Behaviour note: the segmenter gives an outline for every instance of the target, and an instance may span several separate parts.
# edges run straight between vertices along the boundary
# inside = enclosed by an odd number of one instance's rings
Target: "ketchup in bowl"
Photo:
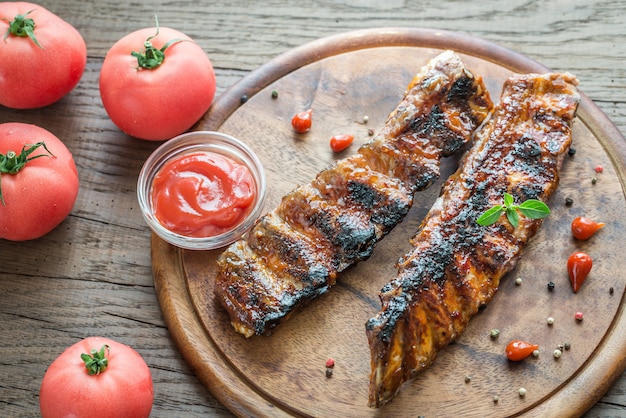
[[[243,236],[254,224],[262,212],[265,199],[265,175],[260,160],[246,144],[239,140],[223,133],[208,131],[194,131],[171,139],[165,142],[148,157],[139,174],[137,192],[139,203],[143,217],[154,233],[169,243],[185,249],[208,250],[224,247]]]
[[[204,237],[222,234],[240,223],[250,211],[255,199],[256,188],[254,176],[246,166],[225,156],[211,152],[193,152],[168,161],[157,173],[152,184],[151,198],[154,215],[160,223],[172,232],[191,237]]]

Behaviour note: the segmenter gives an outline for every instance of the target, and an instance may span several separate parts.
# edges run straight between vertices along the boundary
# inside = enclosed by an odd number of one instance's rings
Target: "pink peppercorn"
[[[583,313],[581,312],[576,312],[575,317],[576,320],[578,321],[582,321],[584,317]]]
[[[325,374],[327,378],[328,378],[332,377],[333,371],[333,370],[335,363],[333,359],[332,358],[328,358],[325,365],[326,366],[326,370]]]
[[[598,173],[602,173],[603,171],[603,166],[601,165],[597,165],[595,168],[595,172]]]

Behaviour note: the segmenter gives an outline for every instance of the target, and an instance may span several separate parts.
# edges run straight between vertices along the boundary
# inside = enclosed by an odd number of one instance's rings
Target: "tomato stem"
[[[49,156],[54,156],[49,150],[43,141],[35,144],[27,144],[23,145],[21,152],[18,156],[17,152],[11,150],[7,151],[6,155],[0,153],[0,180],[2,174],[8,174],[15,175],[22,169],[23,169],[27,162],[40,157]],[[41,154],[34,156],[30,156],[38,147],[43,147],[48,154]],[[6,205],[2,193],[1,182],[0,184],[0,201],[4,207]]]
[[[87,354],[85,353],[81,354],[81,358],[84,362],[87,369],[89,375],[98,375],[106,370],[108,366],[108,360],[106,357],[106,353],[111,348],[106,344],[101,347],[99,351],[95,349],[91,349],[91,354]]]
[[[34,31],[36,26],[34,20],[31,18],[27,17],[33,10],[23,14],[19,14],[15,16],[14,20],[9,22],[9,27],[6,32],[4,37],[5,41],[9,35],[12,35],[20,37],[28,37],[40,48],[42,48],[35,36]],[[2,20],[8,21],[6,18]]]
[[[156,27],[156,31],[155,35],[148,37],[144,43],[144,49],[140,52],[132,51],[131,55],[137,59],[138,63],[138,68],[149,69],[153,69],[158,67],[165,61],[165,50],[175,43],[182,42],[182,39],[172,39],[162,46],[160,50],[152,45],[151,40],[159,34],[159,26],[158,19],[155,15]]]

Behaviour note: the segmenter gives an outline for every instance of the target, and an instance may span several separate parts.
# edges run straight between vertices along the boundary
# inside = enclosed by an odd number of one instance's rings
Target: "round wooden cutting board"
[[[604,394],[626,365],[626,320],[624,313],[625,278],[623,253],[626,243],[624,179],[626,163],[626,141],[600,110],[584,95],[574,127],[575,156],[566,157],[560,187],[550,202],[552,212],[527,248],[517,268],[505,278],[492,302],[472,320],[462,338],[441,352],[433,365],[404,386],[393,402],[377,410],[367,407],[370,361],[364,323],[379,311],[378,290],[395,275],[394,262],[409,249],[408,241],[437,196],[442,181],[457,168],[458,156],[444,161],[441,179],[431,189],[417,194],[413,209],[401,224],[377,246],[372,257],[345,272],[331,291],[296,313],[270,336],[245,338],[233,330],[226,315],[212,295],[217,251],[203,252],[179,250],[152,236],[153,273],[159,300],[170,331],[184,357],[211,392],[234,413],[241,416],[465,416],[580,416]],[[312,181],[316,173],[338,158],[344,158],[370,138],[369,129],[377,131],[400,100],[410,79],[425,63],[445,49],[454,49],[474,72],[482,75],[495,103],[499,98],[502,82],[513,72],[546,72],[546,67],[504,48],[464,34],[416,29],[380,29],[352,32],[315,41],[280,56],[256,70],[220,97],[196,129],[218,130],[235,136],[249,144],[258,154],[266,170],[269,192],[266,210],[270,210],[296,185]],[[594,268],[579,293],[572,293],[565,266],[567,257],[576,250],[584,250],[594,258]],[[606,223],[606,227],[589,241],[577,242],[570,235],[570,221],[581,214]],[[503,351],[507,343],[516,338],[540,344],[540,356],[517,363],[508,362]],[[289,124],[293,113],[313,108],[313,127],[308,134],[296,135]],[[330,136],[342,133],[355,134],[355,143],[343,153],[333,154],[328,143]],[[327,358],[336,360],[332,378],[325,375]],[[571,347],[555,360],[552,352],[560,345]],[[499,338],[490,338],[491,329],[500,329]],[[583,322],[575,319],[576,311],[585,313]],[[604,167],[602,174],[593,170],[598,164]],[[526,388],[526,396],[519,396],[519,388]],[[547,285],[551,280],[556,286],[551,292]],[[554,319],[554,325],[547,325],[548,316]]]

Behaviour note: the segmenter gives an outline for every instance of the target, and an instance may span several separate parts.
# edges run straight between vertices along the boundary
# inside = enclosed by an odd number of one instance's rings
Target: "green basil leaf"
[[[528,199],[518,206],[518,208],[521,213],[528,218],[533,219],[540,219],[545,217],[550,214],[550,210],[548,206],[544,202],[534,199]]]
[[[514,203],[514,199],[513,196],[508,193],[505,192],[504,195],[504,205],[507,209],[508,208],[512,207]]]
[[[517,227],[519,223],[519,216],[517,211],[513,208],[509,208],[508,210],[507,208],[506,215],[508,220],[513,227],[513,228],[517,228]]]
[[[477,223],[482,226],[487,226],[491,225],[496,222],[499,218],[501,214],[504,209],[501,205],[497,205],[485,211],[477,220]]]

